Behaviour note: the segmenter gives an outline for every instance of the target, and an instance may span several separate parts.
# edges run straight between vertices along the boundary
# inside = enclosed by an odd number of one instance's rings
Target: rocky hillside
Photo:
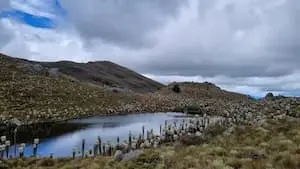
[[[61,61],[59,62],[42,62],[38,63],[48,68],[53,71],[57,71],[57,73],[67,75],[73,78],[83,82],[87,82],[103,86],[103,85],[113,87],[121,88],[125,89],[129,89],[136,92],[144,92],[155,91],[163,87],[163,85],[155,81],[145,77],[129,69],[114,63],[107,61],[102,61],[83,63],[78,63],[67,61]]]
[[[93,83],[78,79],[72,76],[66,75],[47,63],[39,63],[10,57],[1,54],[0,59],[0,123],[7,123],[16,118],[27,123],[45,121],[54,121],[77,118],[94,115],[115,114],[141,112],[162,112],[178,110],[186,106],[196,106],[203,112],[209,114],[226,115],[234,113],[238,113],[266,111],[273,112],[284,108],[287,112],[298,116],[297,111],[294,111],[299,104],[300,99],[277,98],[258,101],[251,100],[248,96],[223,90],[213,84],[207,82],[203,83],[179,83],[175,85],[180,88],[180,92],[173,91],[175,84],[171,84],[154,92],[130,92],[109,86],[97,85]],[[114,63],[104,62],[109,65]],[[94,65],[98,63],[86,63]],[[145,83],[141,79],[140,84]],[[106,67],[107,72],[111,71]],[[67,62],[57,62],[62,64]],[[125,88],[129,86],[119,86]],[[132,81],[127,79],[128,83]],[[140,78],[140,75],[135,76]]]
[[[25,60],[26,59],[10,58],[16,61],[21,62],[25,65],[24,70],[27,70],[27,72],[36,73],[40,73],[41,69],[46,69],[50,75],[55,77],[60,76],[68,76],[68,77],[78,81],[91,83],[97,85],[116,88],[120,88],[134,91],[135,92],[146,92],[155,91],[165,86],[160,83],[148,78],[141,75],[129,69],[114,63],[107,61],[102,61],[83,63],[78,63],[69,61],[49,62],[40,62]],[[4,58],[4,55],[0,56]]]
[[[77,81],[67,76],[53,77],[52,73],[46,68],[38,64],[33,64],[23,60],[12,58],[7,56],[1,55],[0,60],[0,118],[2,122],[4,122],[15,117],[24,121],[57,120],[68,118],[75,118],[81,116],[85,116],[95,112],[110,112],[110,108],[114,107],[117,111],[121,105],[130,102],[135,98],[132,93],[118,92],[114,92],[106,88]]]

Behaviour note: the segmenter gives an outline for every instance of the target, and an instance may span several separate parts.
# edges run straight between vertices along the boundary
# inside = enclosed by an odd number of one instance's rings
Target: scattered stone
[[[123,155],[122,151],[118,150],[117,150],[114,155],[114,159],[117,161],[122,161],[123,157]]]
[[[137,158],[145,151],[141,150],[136,150],[129,152],[130,153],[123,154],[122,161],[126,161],[138,159]]]

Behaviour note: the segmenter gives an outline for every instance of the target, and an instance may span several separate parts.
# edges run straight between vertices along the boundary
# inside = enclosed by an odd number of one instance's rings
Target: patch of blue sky
[[[263,97],[264,96],[259,96],[251,95],[249,96],[256,100],[262,99]]]
[[[41,28],[55,28],[55,21],[49,18],[45,17],[32,15],[19,10],[12,10],[8,11],[4,11],[0,16],[1,17],[3,17],[15,19],[22,23],[27,24],[34,27]]]
[[[56,27],[56,24],[55,19],[42,16],[39,16],[28,13],[20,10],[14,9],[7,9],[1,12],[0,10],[0,19],[3,18],[11,18],[16,20],[22,23],[29,25],[33,27],[41,28],[52,29]],[[55,10],[50,12],[54,13],[57,17],[61,18],[65,18],[67,13],[66,11],[61,5],[59,0],[53,0],[52,9],[54,9]]]

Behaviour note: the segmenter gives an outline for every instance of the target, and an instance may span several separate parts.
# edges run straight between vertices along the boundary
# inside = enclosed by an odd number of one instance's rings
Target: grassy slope
[[[25,60],[17,59],[2,55],[0,55],[0,119],[4,121],[11,118],[16,117],[21,120],[25,121],[60,120],[81,117],[89,115],[106,114],[111,114],[117,112],[148,112],[171,111],[178,107],[182,107],[186,105],[197,105],[207,103],[216,104],[215,100],[221,99],[226,100],[242,100],[247,99],[245,95],[224,91],[210,84],[180,83],[182,90],[180,94],[172,92],[170,86],[162,89],[154,93],[149,93],[115,92],[104,87],[81,82],[67,76],[59,77],[55,78],[49,75],[48,71],[44,67],[39,71],[27,71],[32,69],[32,64]]]
[[[140,157],[136,160],[125,162],[114,162],[111,157],[99,157],[92,159],[79,159],[75,160],[67,159],[59,159],[55,160],[47,159],[42,159],[38,160],[34,159],[13,161],[9,161],[7,165],[12,168],[33,169],[41,169],[45,168],[54,169],[69,169],[73,168],[82,169],[99,169],[103,168],[116,169],[181,169],[195,168],[216,169],[264,169],[268,168],[281,169],[296,169],[300,167],[300,125],[299,121],[295,122],[287,121],[270,121],[262,126],[240,126],[229,136],[223,133],[218,135],[207,142],[199,145],[185,146],[164,146],[155,150],[148,150]]]
[[[247,96],[243,94],[223,90],[219,87],[211,83],[206,82],[202,83],[186,82],[181,82],[183,83],[178,83],[181,89],[182,93],[182,95],[187,97],[191,97],[195,99],[207,99],[212,98],[216,99],[235,100],[245,100],[249,99],[248,96]],[[173,86],[173,84],[171,84],[166,88],[164,88],[159,92],[164,93],[170,93],[170,91]]]
[[[78,116],[89,115],[86,113],[100,112],[108,112],[108,109],[114,106],[120,106],[119,102],[121,99],[124,104],[132,101],[130,94],[116,93],[109,91],[104,88],[83,83],[78,82],[71,79],[62,77],[58,78],[53,78],[42,72],[36,74],[32,74],[25,72],[19,67],[24,66],[22,62],[5,57],[1,57],[0,75],[0,112],[3,117],[17,117],[21,119],[37,119],[37,118],[49,120],[54,119],[73,118]]]

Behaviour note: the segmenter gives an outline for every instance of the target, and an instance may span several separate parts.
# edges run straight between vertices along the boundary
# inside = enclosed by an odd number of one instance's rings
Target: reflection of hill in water
[[[104,122],[103,124],[99,125],[97,125],[97,127],[106,128],[114,128],[122,126],[121,125],[121,123],[111,122]]]
[[[19,143],[23,143],[23,142],[27,143],[31,143],[34,138],[46,139],[56,137],[62,135],[85,128],[86,128],[90,125],[82,123],[78,124],[74,123],[65,123],[61,122],[59,123],[38,123],[19,127],[17,133],[17,142]],[[13,140],[14,138],[14,128],[16,127],[10,127],[5,132],[4,130],[2,134],[7,136],[9,140]]]
[[[86,145],[89,146],[94,144],[97,137],[100,136],[103,142],[112,141],[110,142],[115,143],[118,137],[122,140],[127,140],[130,131],[134,136],[138,136],[142,131],[142,127],[145,126],[145,132],[148,130],[153,129],[154,133],[159,133],[160,125],[164,125],[166,119],[170,123],[173,121],[180,121],[184,119],[185,115],[181,113],[147,113],[143,114],[137,114],[117,116],[96,117],[92,117],[84,119],[74,120],[68,122],[57,124],[46,125],[41,123],[40,126],[35,126],[24,128],[20,128],[18,135],[18,141],[23,140],[28,143],[32,143],[33,139],[37,137],[41,139],[41,143],[39,146],[39,150],[42,156],[47,156],[51,153],[54,153],[58,157],[67,156],[71,155],[71,150],[76,147],[81,145],[82,139],[86,139]],[[32,150],[28,150],[27,155],[30,155]]]
[[[186,118],[188,116],[180,113],[146,113],[144,114],[122,115],[112,116],[108,116],[92,117],[84,119],[74,120],[70,121],[71,123],[75,123],[94,124],[105,124],[104,126],[110,125],[115,126],[122,126],[127,125],[132,123],[154,121],[161,119],[165,119],[163,121],[166,119],[182,118]],[[164,118],[159,118],[162,117]]]
[[[82,129],[85,129],[85,132],[95,129],[103,129],[106,131],[112,130],[116,131],[123,130],[135,130],[131,128],[139,127],[139,131],[143,125],[148,126],[159,127],[160,124],[164,124],[164,120],[173,121],[177,121],[182,119],[186,117],[186,115],[179,113],[147,113],[143,114],[123,115],[114,116],[94,117],[83,119],[73,120],[68,122],[52,123],[42,123],[22,126],[18,129],[17,138],[18,143],[24,142],[28,143],[32,142],[33,138],[48,139],[54,138],[60,136],[70,133],[76,132]],[[4,131],[3,134],[8,136],[10,140],[13,140],[13,133],[14,127],[11,127],[10,130]]]

